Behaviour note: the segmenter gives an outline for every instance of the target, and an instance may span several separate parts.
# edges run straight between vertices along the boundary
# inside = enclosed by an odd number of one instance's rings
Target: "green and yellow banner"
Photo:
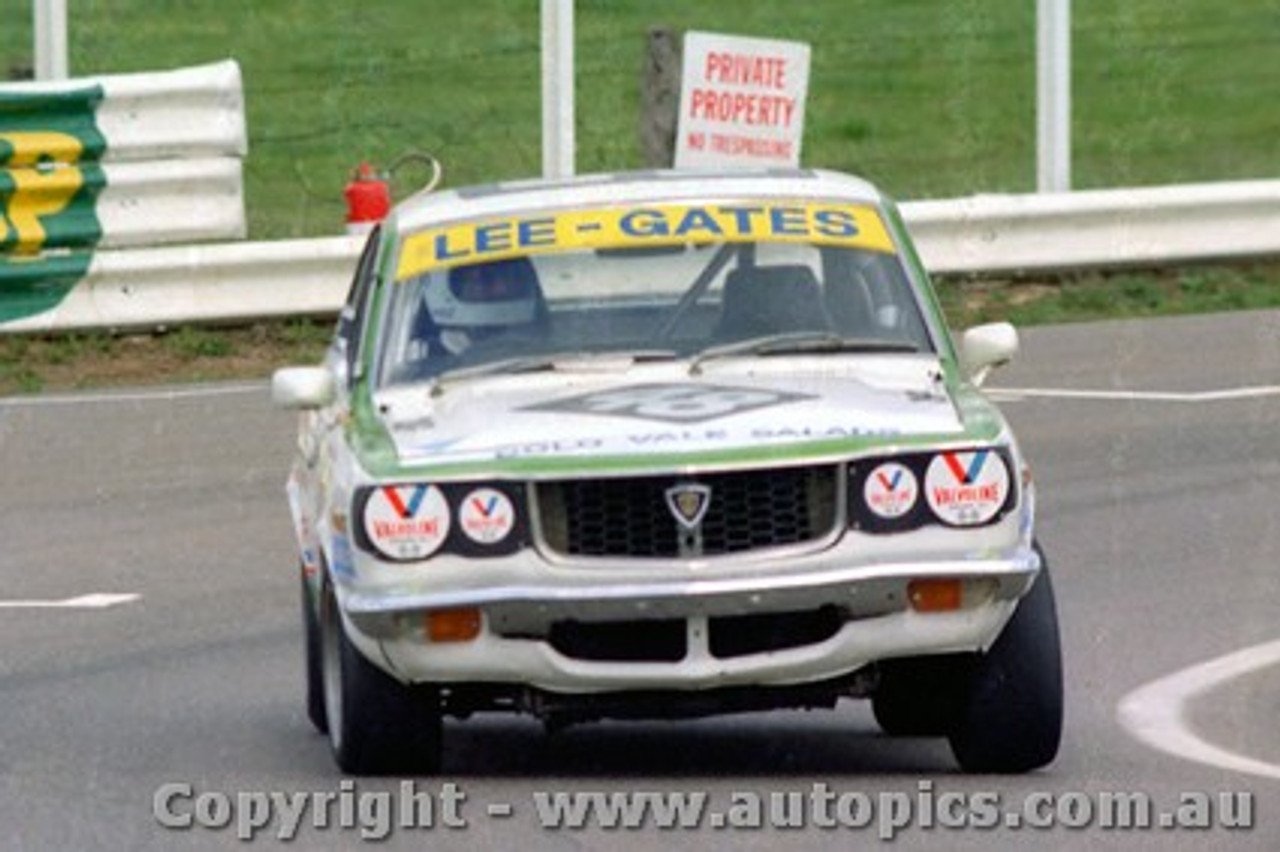
[[[0,324],[36,314],[56,306],[88,269],[92,247],[102,239],[103,230],[95,209],[96,199],[107,183],[100,162],[107,144],[96,123],[96,111],[104,96],[101,86],[94,86],[54,93],[0,92]]]
[[[99,163],[107,145],[95,122],[95,111],[102,98],[101,86],[68,92],[52,93],[0,93],[0,253],[33,255],[45,248],[95,245],[102,237],[102,229],[95,215],[94,201],[106,183]]]

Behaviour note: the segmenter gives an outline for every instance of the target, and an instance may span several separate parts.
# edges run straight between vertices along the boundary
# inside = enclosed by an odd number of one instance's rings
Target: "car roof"
[[[773,169],[753,171],[685,171],[663,170],[590,174],[559,180],[538,179],[489,184],[421,194],[403,201],[395,211],[395,228],[402,234],[440,223],[476,217],[498,216],[522,211],[664,201],[727,198],[755,198],[824,199],[876,205],[883,202],[884,196],[874,185],[860,178],[835,171],[804,169]]]

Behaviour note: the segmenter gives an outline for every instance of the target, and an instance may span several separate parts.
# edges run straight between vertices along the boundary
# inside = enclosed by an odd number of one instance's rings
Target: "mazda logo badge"
[[[705,485],[693,483],[683,483],[672,486],[664,492],[668,509],[679,525],[688,530],[693,530],[699,527],[709,507],[711,500],[711,488]]]

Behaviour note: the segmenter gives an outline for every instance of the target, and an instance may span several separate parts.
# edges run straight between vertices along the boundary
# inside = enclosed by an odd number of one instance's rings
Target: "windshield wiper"
[[[435,376],[433,380],[433,393],[438,393],[444,384],[487,376],[539,372],[553,370],[562,365],[605,363],[612,361],[626,361],[628,366],[634,363],[676,359],[677,353],[672,350],[657,349],[586,351],[575,350],[518,356],[447,370]]]
[[[697,373],[702,363],[719,358],[746,355],[764,356],[817,353],[869,353],[918,352],[920,347],[909,341],[872,338],[848,338],[831,332],[802,331],[774,334],[741,340],[706,348],[697,354],[691,362],[689,370],[690,374]]]

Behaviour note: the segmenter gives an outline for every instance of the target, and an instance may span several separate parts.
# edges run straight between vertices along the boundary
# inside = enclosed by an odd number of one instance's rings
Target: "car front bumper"
[[[980,548],[955,557],[954,531],[928,538],[910,537],[887,548],[867,549],[866,537],[851,535],[828,549],[779,562],[746,560],[639,567],[631,563],[556,566],[526,555],[463,565],[439,564],[432,583],[403,582],[371,588],[348,587],[339,594],[355,642],[372,659],[404,682],[520,684],[557,692],[580,693],[627,689],[698,690],[725,686],[798,684],[839,677],[876,661],[896,657],[984,650],[993,642],[1040,569],[1040,557],[1027,543],[1004,549]],[[684,655],[676,661],[582,659],[548,642],[548,632],[563,623],[625,625],[659,620],[680,620],[686,633]],[[810,612],[829,607],[840,613],[838,628],[818,641],[725,658],[712,653],[708,626],[713,620],[766,614]],[[426,617],[433,611],[475,609],[482,613],[481,630],[468,641],[434,642],[427,638]],[[908,600],[911,581],[949,579],[962,581],[962,604],[957,610],[920,612]]]

